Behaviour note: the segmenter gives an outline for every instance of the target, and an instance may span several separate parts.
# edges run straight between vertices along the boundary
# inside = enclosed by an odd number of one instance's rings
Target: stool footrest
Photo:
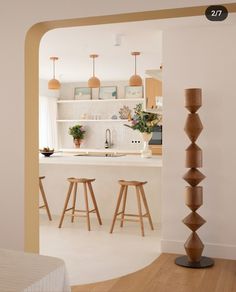
[[[87,213],[87,211],[85,210],[81,210],[75,209],[74,212],[78,212]],[[97,211],[94,209],[90,210],[89,209],[88,213],[94,213]],[[73,207],[66,209],[65,212],[69,211],[73,209]],[[69,214],[72,216],[74,215]]]
[[[73,209],[73,207],[69,208],[68,208],[64,211],[66,212]]]
[[[137,214],[128,214],[124,213],[124,216],[133,217],[146,217],[149,215],[146,213],[141,215],[141,216]],[[120,212],[121,214],[124,212]]]
[[[135,219],[130,219],[122,218],[124,219],[121,218],[117,218],[118,221],[124,221],[122,222],[127,221],[134,222],[138,222],[141,220]]]
[[[80,210],[76,209],[78,210],[74,210],[74,212],[78,212],[87,213],[87,211],[85,210]],[[94,213],[97,211],[94,209],[90,210],[89,209],[88,213]]]
[[[122,210],[121,212],[119,212],[115,215],[117,216],[123,214]]]
[[[71,214],[65,214],[66,216],[75,217],[87,217],[87,215]]]
[[[140,216],[141,215],[131,214],[123,214],[123,212],[120,212],[116,215],[121,214],[125,215],[123,216],[134,217],[139,217],[137,218],[144,217],[148,217],[148,214],[146,213]],[[138,222],[141,220],[137,219],[128,219],[124,217],[125,218],[117,218],[117,220],[125,222],[123,221]]]
[[[39,209],[44,208],[46,207],[46,205],[43,205],[38,207],[41,208]]]

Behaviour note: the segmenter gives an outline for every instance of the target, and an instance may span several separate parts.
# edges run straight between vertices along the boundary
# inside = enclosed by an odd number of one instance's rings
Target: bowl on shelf
[[[49,157],[54,153],[54,149],[44,148],[45,149],[40,149],[40,153],[46,157]]]

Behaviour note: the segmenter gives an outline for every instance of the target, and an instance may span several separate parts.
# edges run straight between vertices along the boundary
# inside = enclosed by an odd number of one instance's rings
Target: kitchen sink
[[[97,152],[92,152],[88,153],[81,153],[74,155],[77,156],[81,156],[96,157],[119,157],[124,156],[127,154],[117,153],[107,153],[99,152],[101,153]]]

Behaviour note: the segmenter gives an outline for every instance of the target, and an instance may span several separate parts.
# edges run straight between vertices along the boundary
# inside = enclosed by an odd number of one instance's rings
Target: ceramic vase
[[[81,143],[81,139],[74,138],[73,142],[74,140],[74,144],[76,148],[80,148]]]
[[[141,157],[144,158],[150,158],[152,156],[152,152],[149,147],[149,141],[151,140],[152,136],[152,132],[150,133],[145,132],[141,133],[144,144],[143,142],[143,149],[141,151]]]

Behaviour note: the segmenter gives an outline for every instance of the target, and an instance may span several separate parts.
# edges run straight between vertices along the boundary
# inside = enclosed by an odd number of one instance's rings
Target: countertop
[[[65,155],[73,153],[73,154],[80,153],[92,153],[90,152],[97,153],[118,153],[135,154],[140,154],[141,152],[141,150],[132,150],[128,149],[110,148],[74,148],[67,148],[69,149],[62,148],[64,149],[59,149],[60,154],[61,153],[64,153]]]
[[[153,156],[149,158],[141,158],[140,154],[132,155],[128,155],[113,157],[108,157],[86,156],[77,156],[73,153],[68,154],[62,153],[55,153],[49,157],[43,157],[40,153],[39,164],[72,165],[83,165],[106,166],[123,166],[130,167],[128,166],[147,167],[162,167],[162,156]]]

